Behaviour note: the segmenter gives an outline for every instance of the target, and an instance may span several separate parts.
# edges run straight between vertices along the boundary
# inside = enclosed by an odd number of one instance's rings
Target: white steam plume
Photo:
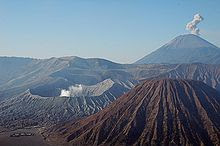
[[[197,24],[201,22],[204,18],[199,14],[198,14],[194,15],[194,16],[193,20],[186,25],[186,30],[192,31],[191,32],[192,34],[199,35],[200,33],[199,34],[200,30],[201,29],[197,28]]]
[[[69,90],[62,89],[64,90],[61,90],[61,92],[60,96],[63,97],[69,97],[78,96],[82,94],[83,89],[81,84],[78,84],[80,85],[71,86],[67,89]]]

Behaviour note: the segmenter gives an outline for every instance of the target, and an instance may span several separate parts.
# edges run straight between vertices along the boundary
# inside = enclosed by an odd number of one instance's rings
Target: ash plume
[[[191,34],[199,35],[200,34],[200,30],[201,29],[197,28],[197,26],[200,22],[204,20],[204,19],[200,14],[196,14],[191,22],[187,23],[186,27],[186,31],[187,30],[191,31]]]

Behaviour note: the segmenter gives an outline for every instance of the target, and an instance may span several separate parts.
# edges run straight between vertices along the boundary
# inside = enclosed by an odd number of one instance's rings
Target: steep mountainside
[[[28,89],[36,87],[43,84],[50,83],[58,82],[63,79],[54,79],[49,75],[60,70],[68,66],[68,61],[66,60],[59,59],[55,58],[47,59],[34,59],[16,58],[16,59],[9,57],[7,57],[6,61],[2,61],[2,57],[0,60],[0,64],[3,66],[3,70],[0,71],[4,75],[0,77],[0,80],[2,80],[8,75],[13,73],[13,77],[9,78],[6,77],[7,81],[0,85],[0,101],[6,98],[11,97],[14,95],[18,95],[18,94],[23,92]],[[20,63],[20,65],[17,63],[22,62],[26,62],[23,65]],[[29,61],[24,61],[27,60]]]
[[[1,85],[12,79],[17,77],[24,72],[25,69],[28,65],[29,64],[33,61],[35,60],[33,59],[27,58],[11,57],[0,57],[0,85]]]
[[[159,78],[165,78],[182,79],[190,79],[195,80],[202,81],[212,87],[220,91],[220,65],[216,65],[198,64],[180,64],[173,69],[167,72],[160,75],[159,74]]]
[[[186,34],[188,35],[181,35],[177,37],[171,41],[155,51],[134,63],[138,64],[142,64],[161,63],[175,64],[184,63],[198,63],[215,64],[219,64],[220,62],[220,48],[219,48],[205,40],[200,37],[196,35],[190,34]]]
[[[120,96],[129,90],[129,89],[120,84],[116,83],[109,79],[95,85],[89,86],[82,85],[82,89],[75,94],[76,90],[70,91],[74,93],[69,96],[70,97],[65,96],[49,97],[42,97],[37,95],[33,95],[30,90],[29,90],[14,98],[12,98],[0,103],[0,116],[1,114],[0,122],[0,126],[12,129],[15,128],[20,128],[28,126],[37,125],[42,126],[60,123],[70,120],[74,119],[79,118],[93,114],[102,109],[113,101]]]
[[[84,119],[68,123],[60,127],[53,128],[46,132],[45,135],[49,133],[48,141],[68,145],[66,144],[75,145],[218,145],[220,142],[220,94],[214,89],[199,81],[188,80],[158,79],[154,79],[152,80],[148,80],[137,86],[129,92],[121,97],[106,108],[95,114]]]

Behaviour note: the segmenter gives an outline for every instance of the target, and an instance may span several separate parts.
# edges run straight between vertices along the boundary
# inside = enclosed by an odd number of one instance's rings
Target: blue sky
[[[155,50],[168,41],[181,34],[189,33],[185,29],[186,23],[192,20],[194,14],[199,13],[205,18],[198,26],[201,30],[202,37],[220,47],[220,0],[0,0],[0,56],[22,56],[40,58],[46,58],[64,56],[97,57],[103,58],[122,63],[131,63]]]

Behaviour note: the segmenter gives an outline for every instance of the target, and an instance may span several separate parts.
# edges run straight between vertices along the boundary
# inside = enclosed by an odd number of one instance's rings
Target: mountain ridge
[[[38,93],[42,91],[41,95],[46,97],[51,96],[58,96],[60,87],[65,89],[72,85],[76,84],[93,85],[104,80],[109,78],[117,82],[122,82],[125,86],[130,87],[138,82],[139,77],[143,76],[150,76],[158,74],[165,71],[170,68],[172,68],[175,66],[157,65],[144,65],[122,64],[115,63],[104,59],[91,58],[87,59],[82,58],[74,56],[72,57],[52,58],[43,60],[37,59],[33,60],[31,59],[19,58],[7,57],[7,63],[0,57],[0,97],[0,101],[17,95],[29,89],[35,89]],[[16,60],[18,59],[21,60],[20,63]]]

